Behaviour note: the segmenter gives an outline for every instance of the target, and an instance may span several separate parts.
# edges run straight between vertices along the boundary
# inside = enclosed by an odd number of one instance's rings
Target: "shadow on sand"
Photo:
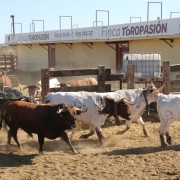
[[[49,152],[62,151],[60,152],[71,154],[72,152],[68,146],[64,141],[57,138],[56,140],[47,140],[46,138],[43,147],[44,153]],[[72,144],[77,151],[78,151],[84,148],[97,148],[99,144],[97,140],[94,140],[91,139],[87,140],[72,140]],[[39,144],[37,141],[33,140],[30,140],[21,144],[23,148],[23,152],[26,153],[30,153],[38,155],[39,153]],[[7,155],[7,157],[14,154],[14,156],[16,156],[15,154],[19,153],[19,151],[21,151],[16,144],[12,144],[7,147],[7,145],[0,145],[0,156]],[[21,156],[25,156],[23,155],[18,155]],[[1,163],[0,161],[0,165],[1,167]],[[33,155],[32,156],[33,158]]]
[[[114,155],[140,155],[152,153],[159,152],[167,151],[171,150],[176,151],[180,151],[180,145],[170,145],[172,146],[162,147],[145,147],[131,148],[127,149],[115,150],[107,152],[104,152],[101,154],[109,156]]]
[[[19,155],[11,153],[0,153],[0,167],[18,167],[24,165],[30,165],[32,164],[32,160],[36,155],[37,157],[37,154],[25,155]]]

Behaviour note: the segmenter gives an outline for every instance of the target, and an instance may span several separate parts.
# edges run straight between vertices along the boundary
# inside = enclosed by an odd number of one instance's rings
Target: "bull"
[[[160,120],[160,125],[158,129],[159,131],[161,146],[164,147],[168,145],[166,144],[170,144],[172,143],[170,133],[169,135],[168,129],[174,121],[180,120],[180,109],[179,111],[180,103],[180,95],[176,94],[172,94],[166,95],[161,93],[158,95],[157,102],[157,109]],[[166,136],[166,141],[165,143],[164,136]]]
[[[10,101],[5,104],[2,113],[0,124],[1,129],[3,119],[9,127],[8,136],[8,145],[11,141],[12,136],[19,148],[21,146],[17,137],[17,132],[20,127],[23,130],[32,137],[32,132],[38,135],[39,148],[39,152],[43,152],[44,137],[52,140],[58,137],[62,138],[66,142],[73,153],[77,153],[77,152],[72,145],[70,140],[66,132],[67,129],[71,129],[76,126],[76,120],[75,116],[80,114],[83,111],[80,109],[78,109],[72,106],[67,106],[64,104],[53,105],[51,104],[36,104],[28,102],[20,101]]]
[[[60,87],[65,87],[80,86],[84,86],[97,85],[98,83],[96,79],[91,77],[83,79],[79,80],[76,80],[65,83],[60,83],[60,85],[59,83]]]
[[[145,89],[138,89],[120,90],[113,92],[98,93],[92,92],[51,92],[46,95],[44,99],[45,102],[53,103],[57,104],[63,102],[64,102],[69,105],[75,105],[79,107],[83,107],[84,106],[88,107],[88,109],[87,113],[80,116],[76,118],[84,123],[89,125],[90,131],[89,135],[93,135],[95,132],[95,126],[99,129],[101,125],[103,125],[104,122],[108,116],[104,117],[102,121],[100,118],[101,117],[97,117],[98,113],[96,109],[92,110],[93,105],[90,104],[96,104],[94,102],[90,103],[90,99],[99,99],[107,96],[114,99],[115,101],[116,102],[122,100],[120,99],[124,99],[124,102],[130,107],[125,110],[127,111],[119,112],[119,115],[120,113],[122,118],[126,116],[125,121],[126,119],[126,126],[124,130],[120,131],[116,134],[122,134],[127,131],[130,127],[133,121],[137,121],[142,127],[144,135],[148,137],[143,120],[141,116],[146,108],[150,103],[155,101],[153,97],[152,100],[147,99],[147,95],[148,96],[156,97],[156,88],[153,83],[149,84]],[[144,104],[134,105],[130,105],[129,101],[138,102]],[[112,111],[110,114],[116,116],[117,114],[115,115],[115,111]],[[132,118],[127,117],[127,113],[130,113],[131,117]],[[117,111],[121,111],[121,108],[117,108]],[[81,138],[88,137],[86,136],[81,136]],[[114,107],[114,104],[111,105]]]
[[[84,113],[77,116],[77,120],[89,125],[90,130],[91,131],[87,134],[82,135],[79,137],[85,139],[92,135],[96,132],[97,135],[99,139],[99,142],[102,143],[102,139],[103,137],[101,129],[101,127],[104,123],[107,118],[110,114],[114,114],[114,107],[115,99],[112,97],[104,96],[103,97],[101,93],[91,92],[87,92],[81,91],[83,92],[56,92],[48,93],[48,94],[45,98],[45,102],[48,103],[52,103],[57,104],[61,103],[65,101],[67,105],[72,105],[82,109],[86,109],[88,110]],[[129,115],[128,106],[121,100],[117,100],[116,102],[118,111],[117,111],[119,116],[121,116],[121,117],[129,120]]]

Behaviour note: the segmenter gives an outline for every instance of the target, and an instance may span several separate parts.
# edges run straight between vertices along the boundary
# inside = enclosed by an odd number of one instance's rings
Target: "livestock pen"
[[[7,55],[8,54],[4,55],[6,54],[2,55],[1,53],[0,58],[0,69],[1,71],[5,71],[9,70],[7,71],[12,71],[16,69],[18,64],[18,60],[16,55],[9,54]]]
[[[96,69],[86,69],[66,70],[60,70],[42,69],[41,72],[42,92],[42,97],[44,97],[48,92],[67,91],[85,91],[94,92],[92,91],[101,92],[108,92],[112,91],[111,87],[110,81],[118,81],[119,85],[119,89],[122,89],[122,81],[123,75],[122,73],[116,74],[111,74],[111,69],[109,68],[105,68],[105,66],[101,65]],[[68,76],[97,76],[98,85],[84,86],[65,87],[53,88],[49,88],[49,79],[52,77],[66,77]]]
[[[119,89],[123,89],[122,84],[125,83],[127,84],[127,89],[134,89],[136,83],[146,84],[149,82],[153,81],[154,84],[159,87],[163,84],[164,84],[164,93],[167,93],[166,94],[170,92],[170,65],[169,61],[163,61],[162,70],[161,76],[156,78],[152,77],[148,78],[136,78],[135,75],[135,65],[131,64],[127,64],[127,72],[126,77],[124,73],[112,74],[110,68],[105,68],[105,66],[101,65],[96,69],[86,69],[66,70],[62,70],[42,69],[41,71],[42,93],[42,97],[44,97],[48,92],[67,91],[87,91],[94,92],[92,91],[101,92],[107,92],[114,91],[112,87],[112,86],[111,82],[115,81],[119,83],[118,84]],[[49,79],[52,77],[66,77],[68,76],[97,76],[98,85],[86,86],[63,87],[53,88],[49,88]]]

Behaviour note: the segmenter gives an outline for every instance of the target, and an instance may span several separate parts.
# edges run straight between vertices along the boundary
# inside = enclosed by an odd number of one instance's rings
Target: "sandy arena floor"
[[[18,149],[13,140],[11,146],[7,149],[6,142],[7,139],[6,134],[2,129],[0,132],[0,179],[19,179],[17,180],[26,179],[52,179],[75,180],[88,179],[101,180],[140,179],[171,179],[175,180],[180,179],[180,122],[176,122],[171,126],[170,131],[173,141],[173,145],[163,148],[160,147],[160,143],[159,136],[155,129],[159,126],[159,123],[146,122],[146,127],[149,133],[150,137],[144,137],[141,129],[138,124],[134,123],[129,131],[128,131],[123,135],[115,135],[116,132],[125,126],[114,126],[103,128],[103,133],[105,137],[104,145],[99,146],[97,136],[95,135],[86,140],[82,140],[78,138],[82,133],[88,132],[85,130],[79,131],[75,136],[73,142],[74,147],[79,151],[79,154],[73,155],[65,143],[58,139],[52,141],[45,138],[44,153],[45,154],[39,155],[37,137],[35,134],[33,139],[27,139],[27,135],[21,129],[18,133],[19,139],[23,146],[23,150]]]

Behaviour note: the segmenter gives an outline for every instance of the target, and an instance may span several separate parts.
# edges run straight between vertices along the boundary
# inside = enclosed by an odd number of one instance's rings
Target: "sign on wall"
[[[123,24],[119,25],[101,26],[95,27],[81,28],[65,30],[61,30],[47,31],[30,33],[14,34],[16,35],[10,34],[5,36],[5,43],[10,44],[15,43],[39,43],[58,42],[62,42],[87,41],[91,40],[95,41],[102,40],[124,39],[131,38],[150,37],[164,35],[175,35],[180,34],[180,18],[172,18],[174,19],[161,20],[135,23]]]

